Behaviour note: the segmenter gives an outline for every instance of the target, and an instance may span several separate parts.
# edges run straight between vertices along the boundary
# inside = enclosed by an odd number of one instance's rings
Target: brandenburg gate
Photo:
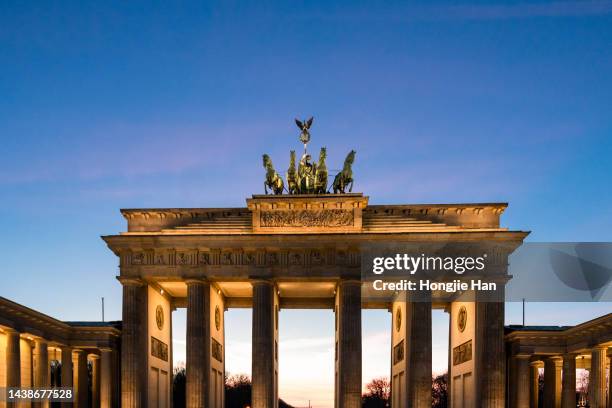
[[[276,171],[269,155],[263,154],[265,195],[253,195],[242,208],[186,208],[121,210],[127,221],[127,232],[102,238],[118,257],[123,294],[121,362],[121,407],[126,408],[170,406],[172,366],[171,315],[174,308],[187,308],[186,349],[186,399],[188,408],[205,407],[220,408],[224,407],[225,339],[224,312],[230,308],[252,308],[252,408],[278,408],[279,310],[290,308],[322,308],[335,312],[335,406],[339,408],[361,408],[362,375],[362,308],[382,308],[392,312],[391,378],[393,407],[431,407],[431,307],[444,308],[451,315],[449,355],[460,356],[449,366],[452,407],[472,407],[477,400],[481,407],[502,408],[505,403],[506,375],[503,296],[499,301],[467,302],[431,292],[427,298],[416,303],[398,293],[390,297],[371,296],[362,274],[364,254],[374,244],[392,245],[418,243],[446,245],[449,241],[471,243],[484,242],[498,244],[489,261],[502,289],[507,279],[507,256],[520,245],[527,233],[500,228],[500,217],[506,204],[396,205],[368,205],[368,196],[352,192],[355,151],[349,152],[339,173],[328,184],[327,151],[322,147],[316,163],[307,152],[313,118],[296,121],[305,150],[296,166],[296,151],[291,151],[285,181]]]
[[[392,312],[391,378],[393,407],[431,407],[431,308],[442,308],[451,314],[449,355],[460,353],[459,361],[449,361],[453,407],[479,406],[500,408],[505,406],[506,370],[503,302],[459,302],[433,294],[428,302],[407,302],[400,298],[378,300],[363,296],[362,249],[372,243],[394,243],[494,242],[506,249],[493,254],[491,261],[501,275],[506,275],[507,256],[521,244],[527,233],[500,228],[500,218],[506,204],[369,205],[367,195],[348,193],[253,195],[243,208],[186,208],[121,210],[127,221],[127,232],[102,238],[119,259],[120,271],[119,280],[123,286],[123,321],[121,355],[121,399],[123,408],[169,406],[172,368],[171,315],[175,308],[187,308],[186,349],[187,407],[224,407],[225,328],[224,313],[228,308],[252,308],[252,408],[273,408],[278,406],[278,311],[291,308],[326,308],[335,313],[335,407],[361,407],[362,367],[361,309],[380,308]]]

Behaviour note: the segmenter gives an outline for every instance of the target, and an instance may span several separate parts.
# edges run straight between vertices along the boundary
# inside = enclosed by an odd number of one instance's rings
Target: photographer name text
[[[497,291],[497,283],[493,282],[487,282],[480,279],[474,279],[467,281],[456,280],[449,282],[432,281],[428,279],[421,279],[417,281],[410,280],[386,281],[380,279],[372,281],[373,290],[380,291],[441,291],[451,293],[466,291]]]

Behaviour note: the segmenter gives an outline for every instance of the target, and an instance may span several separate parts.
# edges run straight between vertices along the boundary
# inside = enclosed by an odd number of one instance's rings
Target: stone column
[[[146,386],[148,379],[147,354],[148,356],[146,309],[147,311],[147,298],[146,285],[140,279],[118,278],[123,286],[121,364],[121,408],[136,408],[147,407],[147,390]]]
[[[202,280],[192,279],[186,281],[188,290],[187,299],[186,358],[186,408],[202,408],[208,406],[209,389],[210,383],[209,379],[210,369],[210,284]]]
[[[342,280],[338,285],[337,293],[338,299],[338,328],[337,339],[338,355],[337,408],[361,408],[362,355],[361,295],[361,282],[357,280]],[[430,386],[431,390],[431,371],[430,373]]]
[[[20,344],[20,333],[11,329],[4,329],[6,336],[6,387],[20,387],[21,383]]]
[[[274,357],[275,348],[274,339],[274,286],[271,281],[263,280],[256,280],[252,282],[253,294],[252,345],[252,408],[276,408],[278,403],[275,399],[275,389],[276,381]]]
[[[608,408],[612,408],[612,348],[608,350],[608,360],[609,372],[608,376],[609,380],[608,387]]]
[[[561,374],[562,362],[561,358],[554,356],[555,357],[550,357],[545,360],[544,375],[544,406],[552,408],[560,408],[561,404]]]
[[[476,359],[475,363],[476,367],[477,394],[475,400],[479,402],[482,408],[505,408],[506,365],[504,335],[504,302],[476,302]]]
[[[6,336],[6,351],[5,355],[6,359],[6,387],[21,387],[21,381],[20,340],[20,333],[11,329],[4,329]],[[7,402],[5,407],[9,408],[16,407],[18,403],[11,403]]]
[[[100,356],[96,355],[90,355],[92,366],[92,379],[91,377],[92,385],[91,383],[92,401],[91,408],[100,408],[100,388],[101,384],[100,377]]]
[[[591,354],[591,368],[589,382],[589,388],[590,392],[589,397],[590,408],[606,408],[606,363],[607,355],[606,357],[607,347],[602,346],[598,346],[593,348]]]
[[[562,370],[562,384],[561,407],[564,408],[576,408],[576,355],[569,353],[563,355]]]
[[[64,345],[61,349],[61,387],[73,387],[73,369],[72,352],[72,348]],[[74,405],[70,402],[63,402],[61,407],[68,408]]]
[[[49,387],[49,372],[48,349],[47,342],[43,339],[37,338],[35,341],[35,346],[33,354],[34,360],[34,377],[33,386],[37,388],[45,388]],[[34,402],[32,407],[48,407],[48,402]]]
[[[87,356],[85,351],[81,350],[74,350],[73,357],[73,371],[74,375],[73,379],[74,401],[74,408],[84,408],[88,407],[88,385],[89,387],[88,379]]]
[[[530,365],[529,361],[530,357],[529,355],[519,355],[513,357],[514,373],[509,373],[513,378],[513,384],[515,388],[512,391],[514,395],[513,400],[513,404],[514,408],[529,408],[530,404]]]
[[[406,303],[406,327],[407,366],[406,373],[408,382],[406,396],[408,400],[407,406],[414,408],[431,408],[432,394],[432,317],[431,302],[420,301]]]
[[[530,387],[529,385],[530,393],[530,408],[538,408],[539,404],[539,370],[542,366],[542,363],[539,361],[534,361],[530,363]]]
[[[113,381],[112,370],[112,349],[101,348],[100,363],[100,408],[111,408],[112,406]]]

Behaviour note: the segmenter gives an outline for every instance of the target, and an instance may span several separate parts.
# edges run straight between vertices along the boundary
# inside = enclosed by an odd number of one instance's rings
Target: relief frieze
[[[201,252],[199,258],[199,263],[202,265],[209,265],[211,264],[211,260],[210,253],[206,252]]]
[[[288,258],[290,266],[291,265],[302,265],[303,263],[303,255],[299,252],[291,252]]]
[[[336,209],[324,209],[320,210],[301,210],[287,211],[283,210],[267,211],[262,211],[260,215],[260,223],[261,227],[269,227],[273,228],[278,227],[342,227],[353,226],[354,220],[354,215],[352,210]]]
[[[193,250],[184,250],[163,252],[143,251],[128,252],[124,258],[129,265],[137,267],[165,267],[182,266],[187,267],[202,266],[223,267],[268,266],[301,266],[346,265],[358,266],[360,260],[359,252],[330,249],[293,249],[280,251],[276,250],[245,251],[239,250],[205,250],[201,251]]]
[[[163,361],[167,362],[169,358],[169,349],[168,345],[155,337],[151,336],[151,355]]]
[[[224,265],[233,265],[234,263],[233,257],[231,252],[223,252],[221,255],[221,264]]]
[[[472,360],[472,340],[470,340],[454,348],[453,349],[453,366],[458,365],[468,361]]]
[[[250,252],[246,252],[248,253],[244,253],[242,258],[243,260],[243,264],[246,265],[254,265],[255,263],[256,258],[254,253]]]

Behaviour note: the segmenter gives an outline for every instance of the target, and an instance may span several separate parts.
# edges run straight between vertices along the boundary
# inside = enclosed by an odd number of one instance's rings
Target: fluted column
[[[210,363],[210,284],[202,280],[192,279],[186,281],[188,290],[187,301],[186,368],[186,408],[201,408],[208,407]]]
[[[530,391],[530,408],[538,408],[539,404],[539,370],[542,366],[542,363],[539,361],[534,361],[530,363],[530,383],[529,387]]]
[[[513,399],[513,404],[514,408],[529,408],[530,404],[530,365],[529,360],[530,356],[526,355],[513,356],[513,361],[514,373],[510,373],[513,377],[513,384],[515,388],[513,391],[514,396]]]
[[[90,355],[92,366],[92,379],[91,377],[92,385],[91,383],[92,401],[91,408],[100,408],[100,387],[101,383],[100,378],[100,356],[96,355]]]
[[[407,355],[407,368],[406,373],[408,382],[406,396],[408,400],[407,406],[413,408],[431,408],[432,394],[432,312],[430,301],[417,301],[406,303]]]
[[[552,408],[560,408],[561,404],[561,375],[562,359],[556,356],[554,357],[550,357],[545,360],[544,375],[544,406]]]
[[[482,408],[505,408],[506,365],[504,335],[504,302],[476,302],[476,348],[477,392],[476,401],[479,401]]]
[[[591,368],[589,382],[589,388],[590,390],[589,397],[590,408],[606,408],[606,363],[607,355],[606,357],[607,347],[598,346],[593,348],[591,354]]]
[[[6,387],[19,387],[21,384],[21,375],[20,352],[20,333],[14,330],[9,329],[5,329],[7,343],[6,346]]]
[[[73,375],[74,405],[75,408],[84,408],[88,407],[88,388],[89,386],[88,379],[87,356],[85,351],[81,350],[74,350],[73,355],[73,368],[74,366]]]
[[[361,282],[357,280],[342,280],[338,285],[338,332],[337,336],[338,358],[338,371],[337,392],[338,408],[361,408],[362,355],[362,332],[361,309]]]
[[[609,378],[608,387],[608,408],[612,408],[612,349],[609,349],[608,353],[608,359],[609,373],[608,380]]]
[[[112,392],[113,394],[112,385],[114,381],[112,374],[112,350],[103,348],[100,355],[100,408],[112,408]]]
[[[576,408],[576,355],[569,353],[563,356],[562,371],[562,384],[561,407],[564,408]]]
[[[6,359],[6,387],[21,387],[21,375],[20,352],[20,333],[11,329],[4,329],[6,336],[6,351],[5,355]],[[17,403],[13,403],[7,402],[5,407],[10,408],[17,406]]]
[[[147,356],[148,352],[147,335],[147,322],[146,318],[147,298],[146,286],[140,279],[118,278],[123,286],[121,364],[121,408],[139,408],[147,406],[146,383],[148,379]]]
[[[35,340],[35,346],[33,354],[34,360],[34,377],[33,386],[37,388],[45,388],[49,386],[49,372],[48,349],[47,341],[39,338]],[[32,405],[37,408],[40,407],[47,407],[49,402],[36,402]]]
[[[64,345],[61,349],[61,387],[73,387],[73,373],[72,348]],[[63,402],[62,407],[68,408],[74,405],[70,402]]]
[[[277,406],[275,399],[275,394],[276,376],[274,364],[274,350],[275,346],[274,341],[274,286],[272,282],[265,280],[256,280],[252,282],[253,292],[253,300],[252,341],[252,408],[273,408]]]

